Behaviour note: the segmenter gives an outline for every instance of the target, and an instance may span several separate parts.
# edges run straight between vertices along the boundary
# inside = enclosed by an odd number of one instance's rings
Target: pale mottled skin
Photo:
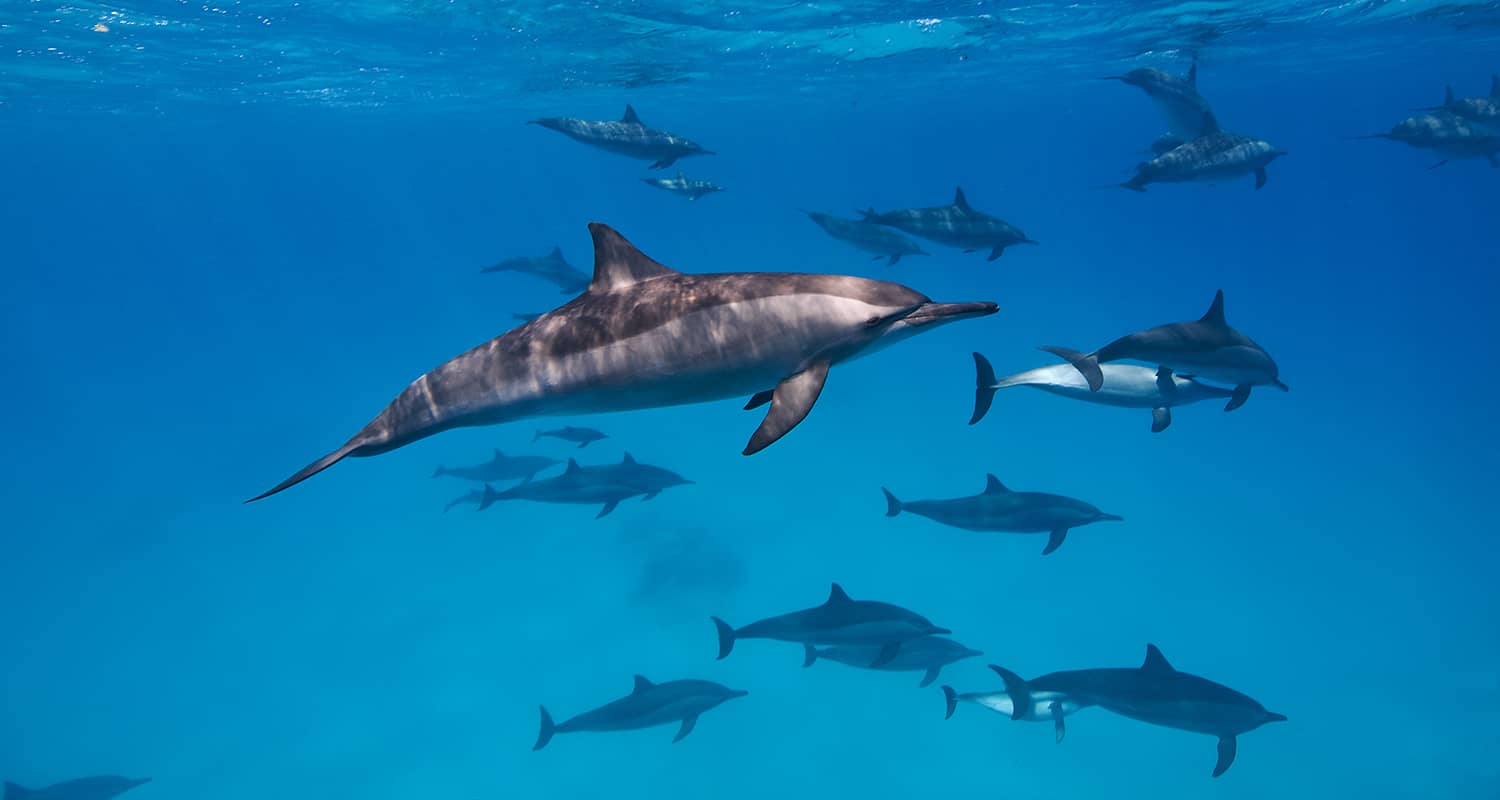
[[[1393,127],[1390,133],[1359,138],[1378,138],[1395,140],[1416,148],[1434,152],[1443,158],[1433,167],[1440,166],[1451,159],[1486,159],[1493,167],[1500,167],[1500,124],[1493,126],[1480,123],[1445,111],[1405,119]]]
[[[1432,111],[1444,111],[1473,122],[1489,124],[1500,124],[1500,75],[1492,76],[1491,93],[1487,96],[1464,98],[1457,98],[1452,88],[1448,86],[1444,105],[1423,110]]]
[[[1266,141],[1216,130],[1180,145],[1138,166],[1136,175],[1123,186],[1139,191],[1151,183],[1176,182],[1217,182],[1257,174],[1257,189],[1264,183],[1264,168],[1285,154]]]
[[[694,201],[709,194],[724,191],[721,186],[708,181],[689,179],[680,172],[676,177],[663,179],[643,178],[642,182],[659,189],[683,196]]]

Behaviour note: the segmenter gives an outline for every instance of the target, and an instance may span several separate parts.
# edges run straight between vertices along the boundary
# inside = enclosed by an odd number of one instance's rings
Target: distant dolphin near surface
[[[770,410],[742,452],[753,455],[781,438],[808,415],[821,393],[832,365],[857,358],[943,324],[996,313],[993,302],[940,303],[899,284],[848,276],[789,273],[683,274],[653,261],[608,226],[594,223],[595,273],[587,291],[565,305],[446,362],[411,383],[384,410],[344,444],[250,501],[280,492],[347,458],[379,455],[449,429],[506,422],[546,415],[566,415],[670,406],[752,395],[752,405],[770,404]]]
[[[108,800],[151,781],[151,778],[134,779],[117,776],[97,776],[63,782],[40,789],[28,789],[13,783],[5,782],[3,800]]]
[[[650,169],[663,169],[688,156],[716,154],[690,140],[646,126],[631,105],[627,104],[624,114],[619,121],[595,121],[572,118],[544,118],[533,120],[529,123],[559,132],[581,143],[616,154],[639,160],[651,161]]]
[[[607,732],[639,729],[680,722],[680,727],[672,742],[679,742],[693,731],[701,714],[729,700],[746,696],[749,692],[731,689],[716,683],[700,680],[677,680],[657,684],[637,674],[632,692],[625,697],[557,724],[544,705],[540,709],[541,721],[539,734],[533,750],[543,749],[557,733]]]
[[[924,617],[901,607],[877,601],[852,600],[836,582],[826,602],[820,606],[763,619],[737,629],[717,617],[712,617],[718,634],[720,659],[727,657],[739,639],[769,639],[811,645],[876,645],[870,668],[879,668],[896,658],[904,643],[924,637],[952,633],[947,629],[937,627]]]
[[[547,254],[540,257],[517,257],[506,259],[491,266],[481,269],[481,273],[513,272],[531,275],[552,283],[560,288],[563,294],[576,294],[585,290],[589,285],[589,277],[568,263],[562,253],[560,247],[555,247]],[[530,321],[522,319],[523,315],[514,315],[515,318]]]
[[[1011,490],[992,474],[988,474],[985,490],[978,495],[944,500],[900,501],[888,489],[881,487],[887,502],[887,517],[894,517],[905,511],[927,518],[944,525],[978,532],[1049,533],[1049,539],[1041,555],[1049,555],[1059,548],[1072,528],[1103,521],[1122,521],[1122,517],[1105,513],[1085,502],[1064,496],[1038,492],[1018,492]]]

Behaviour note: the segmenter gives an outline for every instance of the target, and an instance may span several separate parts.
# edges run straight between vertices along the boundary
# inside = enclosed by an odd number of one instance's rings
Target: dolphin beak
[[[736,690],[732,692],[732,698],[736,698],[748,696],[749,692],[744,690]]]
[[[1100,521],[1124,521],[1124,518],[1120,516],[1111,514],[1101,513],[1098,519]]]
[[[949,629],[937,627],[934,627],[929,635],[951,635],[952,631]]]
[[[1284,715],[1272,712],[1266,712],[1266,723],[1287,721],[1288,718]]]
[[[905,325],[916,326],[939,322],[945,322],[974,317],[987,316],[998,312],[998,305],[994,302],[943,303],[928,302],[919,306],[901,320]]]

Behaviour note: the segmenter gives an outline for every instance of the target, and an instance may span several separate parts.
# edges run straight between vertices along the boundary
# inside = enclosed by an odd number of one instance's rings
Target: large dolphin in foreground
[[[1171,132],[1185,139],[1197,138],[1207,132],[1203,127],[1205,116],[1211,109],[1210,104],[1197,91],[1197,63],[1194,62],[1185,76],[1179,77],[1155,68],[1139,68],[1117,76],[1108,76],[1102,79],[1119,81],[1142,89],[1157,106],[1164,116]]]
[[[988,262],[998,259],[1008,247],[1018,244],[1038,244],[1019,229],[1003,220],[973,208],[969,203],[962,188],[958,187],[952,204],[947,206],[903,209],[882,213],[877,212],[872,208],[862,212],[865,221],[895,228],[932,241],[961,248],[966,252],[989,248]]]
[[[1122,337],[1092,353],[1087,354],[1061,347],[1047,346],[1040,348],[1070,362],[1085,378],[1091,391],[1100,392],[1105,380],[1100,364],[1120,360],[1133,360],[1159,365],[1158,378],[1166,393],[1174,389],[1173,371],[1222,383],[1235,387],[1225,411],[1235,410],[1246,402],[1254,385],[1270,385],[1287,392],[1289,387],[1279,380],[1279,369],[1269,354],[1251,339],[1228,325],[1225,318],[1223,293],[1220,289],[1208,310],[1199,320],[1162,325]]]
[[[951,718],[959,701],[972,703],[992,710],[1014,720],[1053,721],[1056,741],[1060,743],[1066,736],[1065,717],[1093,703],[1077,693],[1087,688],[1086,682],[1073,680],[1074,673],[1056,673],[1023,683],[1011,673],[992,664],[989,668],[1004,677],[1009,676],[1014,680],[1007,682],[1008,689],[989,692],[958,693],[950,686],[941,686],[946,702],[945,718]]]
[[[650,169],[668,168],[680,158],[696,155],[713,155],[714,153],[687,139],[645,126],[631,105],[627,105],[623,117],[617,121],[595,121],[572,118],[545,118],[532,120],[527,124],[533,124],[559,132],[581,143],[630,158],[651,161]]]
[[[562,253],[560,247],[555,247],[548,254],[538,257],[515,257],[506,259],[480,270],[483,273],[513,272],[531,275],[550,282],[559,287],[563,294],[575,294],[586,290],[589,284],[589,277],[567,262]],[[519,320],[522,315],[515,315]]]
[[[624,499],[639,496],[645,501],[651,500],[665,489],[694,483],[669,470],[637,462],[628,452],[619,464],[583,467],[570,458],[564,473],[555,477],[523,483],[497,493],[488,484],[477,510],[485,510],[497,501],[518,500],[563,504],[603,505],[595,519],[609,515]]]
[[[56,784],[40,789],[28,789],[13,783],[5,783],[3,800],[109,800],[127,791],[149,782],[151,778],[133,779],[116,776],[98,776],[79,779]]]
[[[1230,398],[1232,391],[1178,375],[1160,376],[1160,370],[1133,364],[1099,364],[1104,383],[1099,391],[1092,391],[1083,375],[1070,364],[1057,364],[997,378],[989,361],[976,351],[976,391],[974,411],[969,424],[977,424],[989,410],[996,390],[1017,386],[1029,386],[1049,393],[1093,403],[1128,408],[1150,409],[1152,413],[1152,432],[1162,432],[1172,423],[1171,408],[1213,398]]]
[[[677,722],[682,723],[672,743],[680,741],[694,730],[699,715],[731,699],[746,696],[748,692],[730,689],[717,683],[700,680],[677,680],[657,684],[637,674],[632,692],[625,697],[557,724],[544,706],[540,710],[541,722],[539,736],[532,750],[541,750],[558,733],[634,730]]]
[[[883,602],[851,599],[837,583],[831,585],[829,598],[823,605],[764,619],[736,629],[718,617],[712,617],[718,633],[720,659],[727,657],[738,639],[768,639],[814,645],[875,645],[874,656],[867,666],[877,668],[889,663],[900,653],[903,643],[928,636],[950,634],[949,630],[935,626],[927,619],[906,609]]]
[[[1249,175],[1255,175],[1255,190],[1262,189],[1267,180],[1266,168],[1272,161],[1287,154],[1266,141],[1222,131],[1211,112],[1204,115],[1203,134],[1138,165],[1136,175],[1120,186],[1142,193],[1148,184],[1175,182],[1216,182]]]
[[[390,405],[347,442],[252,500],[275,494],[346,458],[378,455],[452,428],[502,423],[531,417],[628,410],[693,403],[753,394],[755,404],[769,402],[770,410],[744,450],[746,456],[760,451],[801,423],[819,397],[830,367],[951,321],[993,314],[998,308],[991,302],[937,303],[904,285],[848,276],[788,273],[683,274],[655,262],[606,225],[592,223],[596,270],[587,291],[567,304],[448,361],[412,382]]]
[[[1122,517],[1105,513],[1085,502],[1064,496],[1038,492],[1016,492],[1006,487],[992,474],[988,474],[986,489],[978,495],[951,499],[902,502],[882,486],[888,507],[886,516],[895,517],[905,510],[941,524],[977,532],[1046,533],[1050,536],[1041,554],[1047,555],[1055,551],[1064,541],[1070,529],[1100,521],[1121,521]]]
[[[918,687],[927,687],[936,680],[944,666],[982,654],[955,641],[939,636],[925,636],[903,643],[894,658],[877,666],[870,666],[881,654],[882,645],[843,645],[819,649],[810,644],[804,644],[804,667],[810,667],[820,659],[834,661],[858,668],[886,671],[915,671],[924,673]]]
[[[1139,669],[1121,668],[1081,670],[1055,673],[1029,682],[1002,668],[993,667],[1003,678],[1012,700],[1014,720],[1026,718],[1034,712],[1033,699],[1040,691],[1054,691],[1081,705],[1096,705],[1134,720],[1218,737],[1218,757],[1212,776],[1221,776],[1233,763],[1237,750],[1237,736],[1271,722],[1286,721],[1286,716],[1268,711],[1260,703],[1239,692],[1200,677],[1173,669],[1156,646],[1148,644],[1144,662]]]

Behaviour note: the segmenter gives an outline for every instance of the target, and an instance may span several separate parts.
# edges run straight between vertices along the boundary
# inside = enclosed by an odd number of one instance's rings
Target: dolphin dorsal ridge
[[[628,287],[642,281],[678,273],[648,257],[612,228],[601,223],[590,223],[589,228],[592,235],[595,249],[594,275],[587,291],[593,293],[605,293]]]
[[[966,213],[974,211],[967,201],[964,191],[961,187],[956,187],[955,195],[953,205]]]
[[[632,694],[637,694],[655,687],[653,682],[641,675],[635,675]]]
[[[1223,292],[1219,289],[1210,307],[1204,315],[1200,318],[1199,322],[1223,327],[1227,327],[1227,323],[1225,318]]]
[[[1202,135],[1208,135],[1220,132],[1220,127],[1214,112],[1210,111],[1204,111],[1202,126]]]
[[[852,600],[838,583],[833,583],[831,586],[830,595],[825,605],[831,606],[849,604],[853,602]]]
[[[632,105],[627,104],[623,115],[620,122],[630,124],[643,125]]]
[[[994,494],[1009,493],[1011,490],[1006,487],[994,474],[986,474],[987,483],[983,494]]]
[[[570,474],[578,471],[581,469],[576,459],[569,458],[567,464],[564,474]]]
[[[1176,672],[1170,664],[1158,648],[1153,644],[1148,644],[1145,659],[1142,665],[1141,670],[1148,672],[1158,672],[1165,673]]]
[[[637,464],[637,462],[630,453],[627,452],[623,454],[622,464]]]

